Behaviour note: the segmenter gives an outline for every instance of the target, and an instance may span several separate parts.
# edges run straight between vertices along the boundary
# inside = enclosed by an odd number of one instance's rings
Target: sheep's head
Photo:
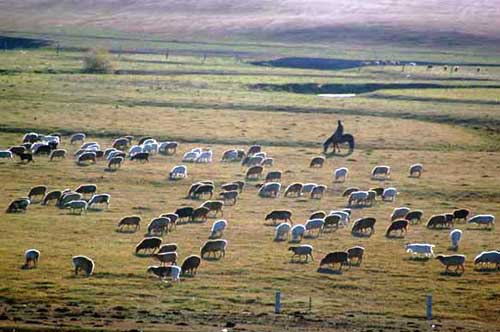
[[[288,248],[288,251],[296,251],[294,250],[298,247],[296,246],[292,246]]]

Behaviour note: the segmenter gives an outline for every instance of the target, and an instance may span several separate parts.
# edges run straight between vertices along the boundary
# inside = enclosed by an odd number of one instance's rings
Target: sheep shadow
[[[458,247],[451,246],[446,249],[449,251],[457,252],[458,251]]]
[[[307,261],[305,260],[291,259],[289,262],[289,264],[295,264],[302,265],[309,264],[310,262],[308,259]]]
[[[296,244],[300,243],[302,239],[291,239],[287,242],[290,244]]]
[[[104,168],[104,172],[110,173],[114,173],[118,171],[118,168]]]
[[[32,266],[25,264],[21,265],[19,268],[22,270],[29,270],[36,269],[36,266]]]
[[[115,229],[115,233],[126,234],[132,234],[137,232],[137,230],[129,230]]]
[[[359,238],[370,238],[374,232],[367,233],[359,232],[351,232],[352,236]]]
[[[461,277],[463,274],[463,272],[459,272],[449,271],[448,272],[444,271],[439,274],[442,276],[457,277]]]
[[[400,239],[404,239],[405,237],[405,235],[394,235],[388,234],[390,235],[386,235],[384,236],[388,239],[393,239],[395,240]]]
[[[305,239],[316,239],[320,237],[320,234],[307,234],[302,237]]]
[[[407,260],[411,262],[411,261],[418,262],[427,262],[431,260],[431,257],[421,256],[412,256],[408,258],[405,259]]]
[[[471,231],[478,231],[480,232],[491,231],[494,229],[492,228],[486,228],[482,227],[484,228],[475,227],[473,228],[467,227],[466,230]]]
[[[224,256],[216,256],[206,257],[206,256],[201,259],[207,261],[212,261],[212,262],[216,261],[220,261],[223,257]]]
[[[343,271],[341,270],[334,270],[330,268],[322,268],[320,266],[317,270],[318,273],[332,275],[342,275],[343,273]]]
[[[276,242],[285,242],[289,240],[286,238],[274,238],[273,241]]]
[[[477,272],[484,273],[500,272],[500,268],[492,267],[480,267],[472,269]]]
[[[134,253],[135,256],[139,258],[148,258],[152,257],[155,253],[155,252],[151,253]]]

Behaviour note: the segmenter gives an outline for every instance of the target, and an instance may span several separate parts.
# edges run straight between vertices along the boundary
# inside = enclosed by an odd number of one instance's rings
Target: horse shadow
[[[328,152],[323,152],[323,156],[324,155],[326,159],[328,159],[336,157],[342,158],[343,156],[344,158],[349,156],[353,154],[354,150],[350,150],[350,148],[347,152],[343,153],[338,153],[334,151]]]

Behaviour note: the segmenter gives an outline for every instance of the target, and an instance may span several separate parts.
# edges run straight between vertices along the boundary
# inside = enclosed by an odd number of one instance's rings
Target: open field
[[[60,328],[71,329],[220,330],[230,321],[237,324],[234,330],[267,331],[290,330],[378,331],[392,329],[400,331],[426,330],[424,295],[433,293],[437,330],[498,331],[500,324],[500,272],[473,270],[472,260],[480,251],[500,248],[498,227],[490,231],[475,230],[470,225],[456,224],[465,233],[458,252],[467,255],[466,273],[459,277],[441,274],[444,269],[437,261],[411,261],[402,246],[408,242],[434,242],[436,253],[449,253],[449,230],[427,230],[423,224],[412,226],[405,239],[387,239],[384,235],[392,208],[402,206],[423,210],[426,217],[465,206],[475,213],[500,214],[500,118],[499,111],[500,67],[462,66],[457,73],[444,72],[439,65],[430,70],[425,67],[375,66],[342,70],[322,70],[255,66],[232,57],[211,55],[204,61],[195,54],[174,54],[167,59],[161,54],[113,54],[115,74],[95,75],[81,74],[83,53],[64,51],[58,56],[52,49],[0,51],[0,148],[18,145],[24,133],[33,130],[42,133],[62,131],[63,145],[71,157],[77,147],[68,144],[68,135],[81,130],[107,148],[114,138],[128,134],[178,140],[181,144],[176,156],[156,156],[146,165],[127,161],[118,172],[105,172],[105,160],[89,167],[78,167],[71,158],[53,163],[40,156],[34,164],[22,165],[15,161],[0,161],[0,207],[6,207],[12,199],[26,195],[30,187],[43,184],[52,189],[74,188],[83,183],[96,183],[100,191],[112,194],[110,209],[77,217],[51,206],[32,205],[24,214],[2,214],[0,221],[0,315],[0,328]],[[212,179],[216,185],[244,178],[245,168],[236,163],[223,164],[218,161],[224,150],[235,147],[245,148],[257,142],[275,159],[275,165],[267,170],[283,170],[283,185],[298,181],[328,184],[328,192],[323,200],[300,198],[261,199],[257,195],[256,182],[249,182],[238,203],[223,210],[229,225],[224,237],[230,242],[226,257],[219,261],[203,261],[197,276],[170,286],[146,274],[146,267],[155,261],[132,254],[151,218],[186,205],[197,206],[203,202],[184,198],[190,185],[199,180]],[[291,209],[295,223],[304,222],[312,211],[346,207],[341,191],[350,186],[368,187],[396,186],[401,193],[394,204],[379,202],[372,207],[353,210],[353,220],[365,216],[377,217],[376,233],[370,238],[353,237],[347,228],[301,242],[314,245],[314,262],[307,264],[289,264],[288,244],[272,242],[274,228],[263,224],[265,214],[275,208]],[[356,137],[356,149],[352,155],[328,158],[324,169],[308,169],[309,159],[321,152],[321,143],[334,128],[338,119],[344,120],[346,130]],[[364,263],[340,274],[317,273],[319,259],[330,251],[347,249],[356,244],[367,248]],[[180,259],[199,252],[214,218],[207,223],[179,225],[175,231],[164,236],[164,242],[178,242]],[[209,147],[216,153],[211,165],[189,165],[189,178],[175,183],[167,180],[169,169],[180,162],[183,153],[196,146]],[[72,276],[71,257],[78,254],[90,255],[97,263],[94,277],[76,278]],[[143,217],[143,226],[138,233],[124,234],[114,231],[120,217],[136,213]],[[24,250],[33,247],[42,251],[39,268],[21,271]],[[370,170],[379,163],[392,166],[392,179],[382,182],[370,180]],[[343,165],[351,170],[346,184],[332,184],[332,170]],[[358,95],[350,99],[317,98],[316,93],[334,93],[355,88]],[[425,170],[421,179],[407,178],[408,165],[423,162]],[[275,290],[283,292],[283,314],[272,315]]]

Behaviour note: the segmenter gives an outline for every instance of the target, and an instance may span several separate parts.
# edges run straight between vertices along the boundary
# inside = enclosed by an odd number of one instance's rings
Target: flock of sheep
[[[149,266],[146,270],[162,279],[169,277],[177,282],[182,274],[190,274],[194,276],[203,259],[222,259],[229,243],[223,237],[229,221],[222,219],[214,221],[207,241],[201,244],[200,255],[188,255],[178,267],[177,243],[163,244],[163,235],[176,229],[177,225],[188,222],[206,222],[209,216],[223,215],[224,207],[235,205],[239,196],[248,186],[247,182],[239,180],[221,185],[217,201],[212,199],[216,189],[214,182],[209,180],[192,183],[188,191],[187,199],[209,199],[198,207],[183,206],[172,212],[160,215],[149,222],[146,237],[135,246],[135,255],[150,255],[160,265]],[[275,227],[274,241],[288,241],[295,244],[287,249],[293,253],[290,259],[308,262],[309,258],[313,261],[313,245],[299,243],[305,238],[315,238],[342,228],[350,228],[353,236],[369,237],[375,232],[376,218],[368,217],[351,220],[351,208],[372,206],[377,200],[395,202],[398,192],[397,188],[371,188],[364,190],[356,187],[346,188],[342,195],[347,198],[346,208],[335,209],[329,212],[319,211],[312,214],[304,224],[294,224],[292,220],[293,212],[287,209],[270,211],[264,218],[266,222],[271,221]],[[307,196],[311,199],[322,199],[327,191],[327,184],[293,182],[282,191],[282,171],[269,171],[264,178],[265,166],[273,166],[274,160],[256,144],[247,150],[233,149],[224,152],[219,162],[239,162],[246,167],[245,181],[265,179],[256,185],[259,197],[278,199],[283,191],[283,197],[298,197]],[[106,159],[110,170],[118,170],[127,158],[131,161],[147,163],[155,154],[174,155],[179,144],[175,142],[159,142],[151,137],[143,137],[133,146],[133,136],[121,137],[115,140],[110,148],[103,150],[98,142],[85,142],[86,134],[78,133],[69,137],[70,144],[82,143],[74,155],[77,166]],[[69,209],[71,213],[84,213],[101,205],[109,206],[111,195],[107,193],[97,193],[97,184],[84,184],[73,190],[69,189],[48,191],[46,186],[34,186],[26,196],[13,200],[6,209],[7,213],[24,212],[32,204],[38,202],[48,206],[53,200],[58,208]],[[56,132],[47,136],[29,132],[23,138],[22,144],[0,151],[0,158],[12,159],[17,155],[22,162],[34,162],[33,156],[47,155],[51,161],[66,157],[67,151],[59,148],[62,136]],[[468,209],[460,209],[453,212],[430,216],[426,224],[426,228],[450,228],[451,249],[458,250],[463,231],[453,228],[455,222],[464,221],[490,228],[495,224],[495,216],[486,214],[471,216]],[[400,206],[388,217],[391,222],[386,231],[386,237],[405,237],[411,226],[416,228],[423,218],[423,212]],[[214,152],[209,148],[194,148],[183,155],[182,160],[184,164],[173,167],[167,177],[172,181],[186,179],[188,175],[188,163],[212,163]],[[339,265],[339,271],[344,266],[361,265],[365,249],[359,245],[345,250],[330,252],[320,260],[320,267]],[[445,267],[447,273],[451,267],[464,273],[465,255],[454,254],[435,256]],[[407,243],[404,249],[412,255],[427,257],[434,256],[435,245],[428,243]],[[498,271],[500,267],[500,249],[480,252],[474,260],[474,264],[493,264]],[[82,270],[86,276],[90,276],[96,266],[91,258],[80,255],[71,259],[77,275]],[[117,225],[119,231],[138,231],[143,219],[139,216],[124,216]],[[391,175],[391,167],[384,165],[375,166],[370,175],[372,179],[388,179]],[[25,251],[25,268],[36,267],[41,253],[35,249]],[[349,173],[348,168],[343,167],[333,170],[333,183],[345,182]],[[409,166],[409,176],[419,178],[425,169],[421,163]],[[318,156],[311,159],[309,166],[313,168],[322,168],[326,158]]]

